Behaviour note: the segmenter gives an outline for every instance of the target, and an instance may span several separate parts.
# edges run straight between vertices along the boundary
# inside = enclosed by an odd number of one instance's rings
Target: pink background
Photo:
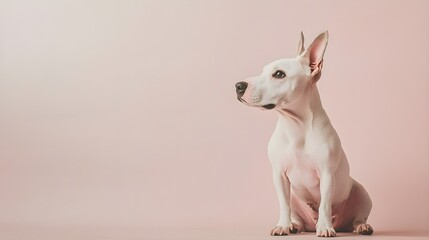
[[[300,30],[305,32],[307,46],[318,33],[329,29],[330,36],[322,77],[318,84],[324,106],[339,134],[350,163],[352,176],[364,185],[372,197],[374,205],[370,220],[375,230],[424,232],[429,229],[429,1],[225,1],[10,1],[1,1],[0,14],[0,229],[12,235],[22,227],[37,229],[74,226],[96,227],[111,226],[153,229],[237,228],[245,232],[258,227],[265,234],[277,222],[278,212],[276,196],[271,181],[271,170],[266,155],[266,147],[277,120],[277,113],[248,108],[236,101],[234,85],[237,81],[260,73],[264,65],[276,59],[294,56]]]

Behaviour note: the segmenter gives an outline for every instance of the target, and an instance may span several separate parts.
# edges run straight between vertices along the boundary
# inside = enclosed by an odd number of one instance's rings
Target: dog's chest
[[[319,177],[316,170],[317,163],[320,157],[318,153],[312,149],[311,145],[305,144],[306,140],[298,141],[292,143],[283,139],[279,139],[278,136],[274,135],[269,144],[269,157],[271,162],[277,169],[281,169],[287,176],[294,189],[302,189],[308,191],[318,188],[319,184]]]
[[[316,170],[314,157],[304,153],[300,152],[289,152],[287,157],[281,160],[285,162],[283,162],[284,170],[290,182],[293,187],[298,189],[303,188],[310,190],[318,187],[320,182],[319,177]]]
[[[318,167],[326,160],[326,156],[331,151],[326,143],[327,141],[326,135],[320,132],[308,131],[300,125],[291,125],[280,119],[270,140],[268,148],[269,158],[274,168],[280,169],[285,172],[293,188],[309,192],[316,192],[319,187],[320,180],[317,171]]]

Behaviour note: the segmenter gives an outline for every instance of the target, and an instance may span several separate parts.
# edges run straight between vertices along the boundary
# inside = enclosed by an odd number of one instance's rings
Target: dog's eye
[[[272,74],[272,77],[279,79],[286,77],[286,75],[284,71],[278,70]]]

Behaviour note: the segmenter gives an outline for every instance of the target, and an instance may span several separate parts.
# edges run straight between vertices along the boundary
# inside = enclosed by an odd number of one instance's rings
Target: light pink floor
[[[302,240],[311,239],[319,239],[312,233],[303,233],[296,235],[270,237],[266,229],[250,228],[243,228],[229,229],[213,227],[207,228],[188,228],[166,227],[155,227],[151,228],[145,227],[87,227],[81,226],[55,227],[0,225],[0,240],[86,240],[168,240],[261,240],[298,239]],[[379,230],[372,236],[361,236],[351,233],[338,233],[337,239],[369,239],[373,240],[382,239],[429,239],[429,232],[399,232],[383,230]]]

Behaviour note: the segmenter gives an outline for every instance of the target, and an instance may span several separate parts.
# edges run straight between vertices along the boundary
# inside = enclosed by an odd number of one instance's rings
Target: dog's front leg
[[[298,228],[292,224],[291,219],[290,196],[290,184],[289,180],[284,172],[280,170],[273,170],[273,180],[274,184],[277,194],[279,203],[280,213],[278,224],[271,230],[271,235],[287,235],[291,232],[296,232],[294,231]]]
[[[317,223],[316,231],[316,235],[320,237],[335,237],[336,233],[333,227],[331,218],[332,214],[332,199],[334,191],[335,186],[334,175],[332,171],[325,169],[319,173],[320,182],[320,186],[321,200],[319,210],[319,217]]]

